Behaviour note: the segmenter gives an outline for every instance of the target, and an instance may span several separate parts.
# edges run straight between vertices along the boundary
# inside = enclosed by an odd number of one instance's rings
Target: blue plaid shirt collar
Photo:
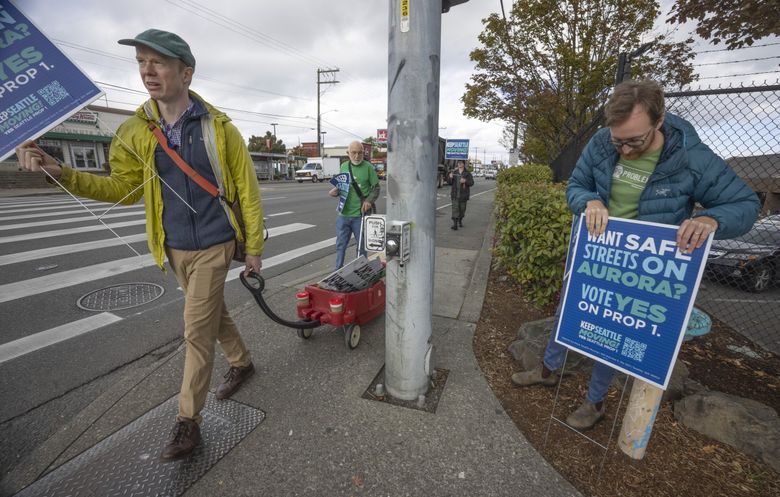
[[[193,114],[194,106],[194,102],[192,98],[190,98],[188,107],[173,124],[168,124],[161,116],[160,121],[160,127],[168,139],[170,146],[177,147],[181,147],[181,136],[183,125],[187,118]]]

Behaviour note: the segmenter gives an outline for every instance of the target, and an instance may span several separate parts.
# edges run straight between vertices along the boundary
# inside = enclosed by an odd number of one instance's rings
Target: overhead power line
[[[747,59],[732,61],[725,61],[709,63],[705,63],[693,64],[693,66],[706,66],[726,64],[732,64],[746,62],[760,61],[765,60],[776,59],[780,58],[780,56],[768,56],[770,57],[755,58],[751,59]]]
[[[289,98],[297,100],[310,101],[310,98],[290,95],[248,86],[239,85],[206,76],[196,72],[195,78],[202,80],[233,87],[245,90],[282,97]],[[136,62],[134,58],[119,56],[112,53],[57,39],[52,39],[55,43],[61,46],[83,51],[101,56],[115,59],[134,64],[135,66]]]
[[[708,50],[696,52],[696,54],[710,53],[727,51],[744,50],[742,49],[759,48],[769,46],[780,45],[780,42],[773,42],[775,43],[770,43],[758,45],[743,46],[738,48],[732,49],[725,48],[723,49],[718,49]]]
[[[336,65],[310,55],[306,52],[294,46],[270,36],[227,16],[205,6],[193,0],[165,0],[169,3],[209,22],[216,24],[244,37],[295,58],[316,66],[323,66],[335,69]],[[351,82],[357,79],[350,73],[341,72]],[[205,11],[208,15],[200,14]]]
[[[275,119],[284,119],[307,120],[312,118],[308,116],[292,116],[269,113],[265,113],[221,106],[215,106],[218,108],[226,111],[237,112]],[[95,83],[103,87],[119,91],[148,97],[148,93],[144,91],[134,89],[122,86],[96,80]],[[299,126],[300,123],[290,124],[284,123],[283,126],[292,127],[298,127],[302,129],[308,129],[310,126]]]
[[[765,74],[780,73],[780,70],[773,71],[767,71],[759,72],[747,73],[728,75],[702,77],[698,78],[702,80],[707,79],[718,79],[736,77],[748,76],[759,75]]]
[[[288,55],[299,59],[314,65],[328,65],[325,61],[321,61],[290,45],[243,24],[201,4],[191,0],[165,0],[169,3],[196,16],[218,25],[226,28],[238,34],[261,44],[280,51]]]

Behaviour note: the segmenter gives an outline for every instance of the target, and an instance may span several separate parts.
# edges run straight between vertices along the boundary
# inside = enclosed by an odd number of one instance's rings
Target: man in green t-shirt
[[[595,237],[605,232],[610,216],[679,226],[676,241],[680,251],[689,253],[702,247],[711,233],[720,239],[736,237],[748,231],[755,221],[760,205],[755,194],[728,165],[701,141],[693,126],[682,118],[665,111],[664,92],[660,85],[650,80],[624,82],[616,86],[605,108],[606,127],[595,134],[583,151],[568,182],[566,196],[570,210],[577,216],[584,213],[588,232]],[[605,416],[604,400],[616,370],[604,363],[595,360],[586,400],[566,418],[566,424],[578,430],[588,430]],[[545,350],[542,363],[531,370],[512,374],[512,384],[521,387],[536,385],[553,386],[557,384],[556,370],[562,368],[566,355],[566,347],[554,341],[561,309],[559,304],[551,338]],[[697,202],[704,208],[694,212],[693,207]],[[561,303],[567,286],[564,280]]]
[[[347,246],[353,234],[357,240],[361,240],[360,233],[362,222],[362,216],[371,211],[373,205],[380,193],[379,179],[371,163],[364,159],[363,144],[358,141],[353,141],[348,148],[349,160],[341,164],[340,173],[350,173],[350,184],[349,191],[342,209],[337,216],[336,225],[337,236],[336,247],[336,270],[343,266]],[[335,187],[329,191],[330,196],[337,198],[340,194],[339,189]],[[365,255],[366,251],[363,243],[358,248],[358,255]]]

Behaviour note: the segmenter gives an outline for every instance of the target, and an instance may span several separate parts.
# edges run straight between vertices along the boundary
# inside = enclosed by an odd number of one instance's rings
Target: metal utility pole
[[[430,381],[432,348],[431,344],[435,242],[435,215],[437,162],[441,28],[441,13],[461,0],[447,0],[444,11],[442,0],[394,0],[389,2],[388,141],[387,222],[411,221],[410,250],[409,259],[402,267],[398,259],[389,259],[386,268],[387,299],[386,324],[385,384],[388,394],[401,400],[414,400],[427,393]]]
[[[270,124],[273,128],[273,134],[275,141],[276,139],[276,126],[279,124],[277,123],[270,123]]]
[[[325,70],[317,68],[317,128],[318,150],[318,156],[322,157],[322,147],[320,139],[321,133],[320,99],[322,92],[320,88],[323,85],[340,83],[335,78],[335,73],[339,72],[339,69],[333,69]],[[325,75],[332,80],[322,80],[320,76]]]

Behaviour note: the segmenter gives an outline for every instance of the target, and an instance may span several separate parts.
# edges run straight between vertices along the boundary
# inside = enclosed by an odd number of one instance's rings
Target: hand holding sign
[[[61,176],[62,169],[55,159],[41,149],[32,141],[27,141],[16,147],[15,151],[21,166],[28,171],[37,171],[44,170],[50,175],[57,179]]]
[[[685,220],[681,225],[677,233],[676,241],[680,251],[684,253],[690,253],[699,248],[705,243],[710,234],[715,232],[718,227],[718,222],[712,218],[705,215]]]
[[[587,202],[585,211],[586,225],[589,233],[593,236],[601,235],[606,229],[609,216],[608,210],[604,204],[599,200],[592,200]]]

